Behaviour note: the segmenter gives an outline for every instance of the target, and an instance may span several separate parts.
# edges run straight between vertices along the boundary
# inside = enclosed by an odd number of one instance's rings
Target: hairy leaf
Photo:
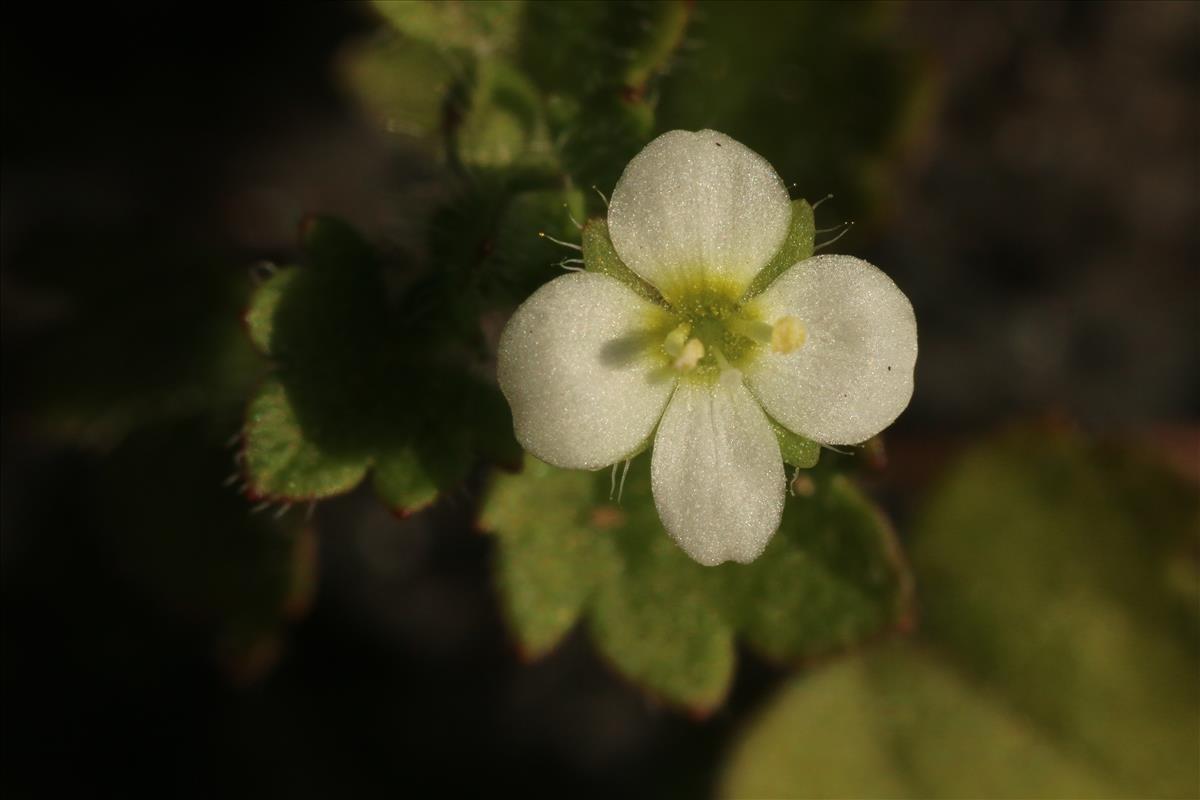
[[[648,458],[636,458],[621,490],[612,474],[563,471],[528,458],[524,474],[496,477],[485,501],[481,525],[498,535],[498,585],[521,650],[535,657],[549,650],[581,616],[588,618],[590,633],[602,655],[621,673],[653,695],[697,713],[707,713],[722,703],[734,671],[734,638],[739,635],[769,657],[792,661],[828,654],[910,622],[912,590],[890,528],[874,507],[845,479],[819,477],[812,497],[791,499],[781,528],[766,553],[752,564],[702,568],[673,543],[662,528],[650,493]]]

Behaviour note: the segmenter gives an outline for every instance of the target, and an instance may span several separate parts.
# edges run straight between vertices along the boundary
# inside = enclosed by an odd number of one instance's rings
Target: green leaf
[[[713,568],[702,567],[686,556],[663,531],[650,492],[648,457],[634,460],[619,503],[612,502],[613,475],[562,471],[529,459],[524,474],[496,478],[484,502],[482,526],[497,533],[500,594],[522,651],[536,657],[551,648],[579,618],[585,617],[594,642],[604,657],[635,684],[667,702],[704,715],[722,703],[734,671],[734,637],[739,634],[765,654],[777,659],[795,660],[827,654],[910,622],[911,589],[891,531],[876,509],[844,479],[819,479],[813,497],[790,500],[781,529],[765,553],[751,565],[729,564]]]
[[[1125,451],[1089,444],[1072,436],[1033,431],[1010,434],[973,451],[952,467],[918,516],[912,560],[922,592],[923,646],[899,648],[796,680],[772,703],[735,751],[725,776],[725,796],[1084,798],[1196,797],[1200,772],[1199,684],[1200,632],[1180,590],[1180,557],[1191,558],[1194,579],[1198,502],[1194,487]]]
[[[373,486],[380,498],[400,516],[407,516],[428,506],[449,486],[457,484],[465,475],[455,470],[447,474],[439,475],[437,471],[428,467],[413,447],[399,447],[379,457],[373,472]]]
[[[606,220],[598,216],[587,221],[582,232],[582,251],[585,267],[589,271],[600,273],[616,279],[647,299],[661,303],[662,299],[658,291],[626,265],[616,252],[611,241]]]
[[[275,327],[275,316],[281,301],[292,289],[295,282],[301,275],[301,271],[295,268],[284,268],[277,271],[257,288],[252,296],[251,304],[243,316],[247,332],[253,345],[264,355],[271,355],[271,345]]]
[[[497,389],[444,357],[429,339],[438,333],[412,324],[412,314],[390,312],[376,252],[347,225],[328,218],[312,218],[301,229],[307,265],[281,270],[258,288],[245,318],[250,339],[272,359],[274,371],[260,386],[245,416],[243,462],[250,495],[263,499],[285,501],[318,499],[350,491],[375,467],[375,491],[397,514],[408,514],[426,506],[465,478],[477,453],[509,465],[519,460],[510,415]]]
[[[926,635],[976,679],[1001,687],[1009,702],[1035,724],[1094,759],[1129,795],[1194,796],[1200,771],[1200,731],[1195,710],[1200,708],[1200,635],[1193,617],[1184,616],[1171,574],[1180,554],[1197,552],[1197,493],[1161,470],[1119,451],[1092,446],[1071,437],[1030,432],[1012,435],[965,457],[930,501],[919,521],[914,560],[928,604],[924,617]]]
[[[1014,798],[1114,798],[1113,786],[1086,760],[1061,750],[1047,734],[1030,725],[1001,699],[981,690],[917,647],[894,646],[861,658],[841,662],[789,683],[739,741],[725,770],[718,796],[732,798],[761,797]]]
[[[693,714],[706,715],[722,704],[732,681],[735,662],[734,633],[706,593],[702,582],[695,579],[687,565],[674,560],[647,573],[636,572],[604,585],[598,592],[591,621],[591,633],[600,651],[622,673],[638,685],[671,704],[688,708]]]
[[[441,2],[433,0],[372,0],[371,6],[396,30],[413,39],[443,50],[463,49],[481,56],[504,52],[512,46],[516,37],[523,4],[520,0],[472,0],[468,2]]]
[[[552,139],[559,143],[559,157],[564,169],[576,185],[611,192],[626,166],[652,137],[654,130],[654,109],[647,101],[640,99],[627,99],[615,93],[580,99],[567,95],[552,95],[546,101]],[[593,192],[586,198],[592,211],[602,211],[602,200]]]
[[[530,2],[522,18],[516,57],[518,67],[543,91],[552,140],[560,144],[561,163],[577,186],[610,191],[627,163],[648,141],[654,130],[653,87],[658,76],[666,70],[683,39],[690,16],[688,4],[681,2]],[[595,210],[599,198],[590,195],[587,202]]]
[[[593,479],[589,473],[558,470],[529,457],[523,475],[497,477],[479,523],[503,539],[495,565],[506,618],[526,659],[539,658],[555,646],[578,620],[588,598],[616,567],[616,555],[610,538],[595,535],[587,515],[591,506]]]
[[[304,427],[298,417],[289,391],[280,380],[267,379],[249,405],[244,432],[244,463],[250,485],[249,492],[254,497],[289,501],[317,499],[347,492],[363,480],[370,463],[370,455],[349,438],[338,442]]]
[[[772,660],[795,662],[853,646],[885,630],[913,627],[913,587],[891,526],[878,509],[843,476],[819,476],[814,496],[789,500],[780,531],[761,557],[750,565],[728,565],[727,613],[752,646]]]
[[[338,73],[342,82],[358,100],[367,116],[379,129],[392,134],[418,140],[430,146],[440,144],[448,97],[463,73],[463,67],[452,62],[430,45],[385,29],[367,39],[349,46],[339,60]]]
[[[649,458],[636,459],[624,483],[621,505],[610,508],[608,535],[614,539],[621,557],[621,569],[599,587],[590,621],[591,634],[600,652],[623,674],[639,686],[672,705],[686,707],[692,714],[705,715],[722,704],[732,681],[735,660],[733,628],[723,614],[724,586],[720,569],[702,567],[681,551],[663,531],[650,491]],[[597,475],[593,480],[594,501],[606,506],[611,490],[610,476]]]
[[[812,207],[805,199],[792,200],[792,215],[788,233],[780,249],[757,275],[746,293],[748,298],[761,293],[780,275],[795,264],[812,256],[814,244],[815,222]]]
[[[779,443],[781,454],[785,463],[794,466],[807,469],[815,466],[819,461],[821,449],[819,444],[797,434],[786,428],[769,416],[767,417]]]
[[[480,270],[486,302],[491,306],[509,309],[525,300],[540,286],[563,273],[562,261],[578,253],[570,253],[547,237],[567,242],[580,235],[573,219],[581,218],[583,210],[582,192],[576,189],[549,189],[520,192],[511,196],[500,215],[491,247]]]
[[[473,85],[460,123],[455,130],[457,156],[464,163],[475,168],[492,169],[514,167],[537,167],[554,168],[556,161],[543,116],[540,96],[536,87],[519,71],[496,59],[480,61],[474,73]]]
[[[522,20],[518,58],[525,71],[548,92],[590,98],[607,93],[614,97],[641,93],[649,80],[666,67],[682,40],[689,18],[687,4],[678,0],[659,2],[636,0],[632,2],[605,2],[586,0],[566,4],[552,0],[540,0],[527,4]]]

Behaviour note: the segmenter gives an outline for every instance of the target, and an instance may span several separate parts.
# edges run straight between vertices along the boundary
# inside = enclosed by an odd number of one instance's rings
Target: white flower
[[[791,207],[785,184],[762,157],[722,133],[671,131],[654,140],[629,163],[612,196],[607,220],[614,248],[627,265],[661,293],[663,303],[652,303],[615,278],[592,272],[565,274],[539,289],[514,313],[499,344],[499,384],[511,406],[517,439],[532,455],[561,468],[597,469],[629,459],[653,441],[652,486],[658,512],[669,535],[694,559],[704,565],[756,559],[778,527],[785,498],[785,475],[779,445],[767,415],[791,431],[825,445],[860,444],[888,426],[910,402],[917,349],[915,318],[908,299],[884,273],[861,259],[827,254],[795,263],[757,296],[746,296],[754,277],[779,249],[790,227]]]

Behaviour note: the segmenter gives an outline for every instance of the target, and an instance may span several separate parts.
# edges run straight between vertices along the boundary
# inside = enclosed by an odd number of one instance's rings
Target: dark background
[[[480,478],[427,514],[399,523],[361,492],[318,508],[320,581],[311,613],[292,629],[275,670],[256,680],[235,681],[215,662],[194,625],[182,623],[122,570],[108,529],[93,514],[109,481],[136,481],[100,451],[56,445],[32,430],[39,397],[25,380],[38,370],[40,336],[80,311],[34,289],[39,269],[70,268],[97,276],[126,268],[110,255],[88,262],[86,243],[136,249],[149,240],[184,256],[202,251],[234,271],[291,255],[296,215],[311,209],[339,213],[387,236],[404,238],[408,223],[395,217],[394,168],[328,67],[343,44],[376,24],[353,6],[326,5],[222,10],[22,9],[6,13],[3,47],[2,289],[3,293],[3,693],[0,785],[13,796],[84,794],[355,796],[517,790],[576,795],[695,795],[708,785],[731,735],[781,676],[743,653],[732,699],[715,717],[698,723],[653,705],[608,672],[579,632],[543,662],[524,667],[505,636],[490,583],[490,542],[470,526]],[[1195,422],[1200,392],[1200,271],[1200,6],[1190,3],[916,3],[901,11],[897,35],[925,56],[934,76],[934,106],[893,171],[892,201],[875,227],[839,244],[883,266],[912,299],[921,325],[922,350],[914,402],[890,434],[898,460],[930,443],[955,442],[1013,420],[1053,412],[1100,434],[1152,441]],[[164,263],[127,302],[153,304],[155,283],[189,279],[180,269]],[[80,252],[78,263],[46,265],[46,239]],[[1195,465],[1195,439],[1171,439]],[[183,505],[167,511],[182,520],[198,512]]]

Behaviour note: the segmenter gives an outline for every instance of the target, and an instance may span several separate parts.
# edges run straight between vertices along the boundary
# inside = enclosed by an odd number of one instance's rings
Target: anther
[[[777,353],[784,354],[792,353],[802,347],[806,341],[807,335],[804,325],[796,316],[785,316],[778,320],[773,328],[770,341],[772,350]]]
[[[690,325],[686,323],[681,323],[665,337],[663,344],[664,351],[672,358],[677,358],[682,353],[690,335],[691,329]]]
[[[696,367],[699,362],[705,355],[705,349],[703,344],[698,338],[690,338],[683,346],[680,353],[675,359],[672,366],[677,370],[685,372],[690,371]]]

